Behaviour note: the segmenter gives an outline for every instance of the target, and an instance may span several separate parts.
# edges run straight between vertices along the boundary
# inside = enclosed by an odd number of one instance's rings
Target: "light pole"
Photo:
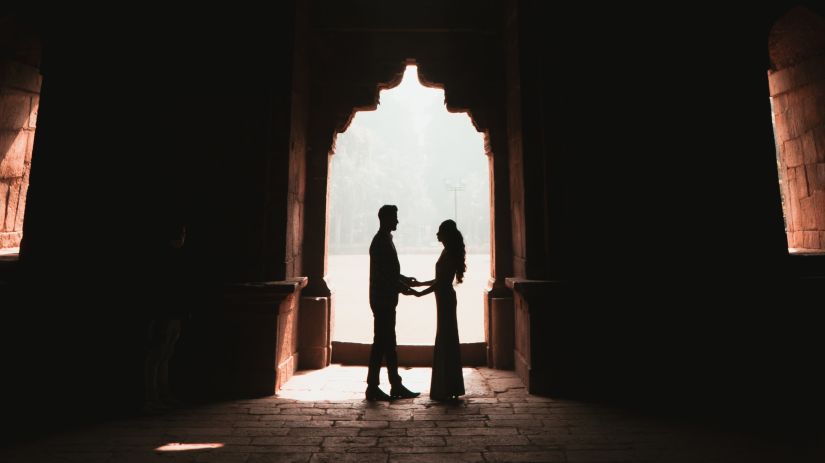
[[[454,194],[454,220],[456,223],[458,222],[457,217],[457,195],[458,191],[463,191],[465,188],[465,184],[461,181],[453,182],[445,180],[445,185],[448,191],[452,191]]]

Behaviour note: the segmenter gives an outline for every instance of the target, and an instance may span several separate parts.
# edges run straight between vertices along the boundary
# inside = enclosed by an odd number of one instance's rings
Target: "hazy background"
[[[433,279],[435,263],[442,248],[435,236],[438,226],[445,219],[454,219],[464,236],[468,254],[465,282],[457,287],[460,338],[462,342],[483,342],[483,290],[489,276],[490,227],[489,170],[482,134],[476,131],[466,113],[448,113],[445,106],[443,90],[423,87],[418,81],[416,67],[409,66],[400,85],[380,93],[380,104],[376,111],[357,113],[347,131],[337,137],[330,173],[330,208],[328,276],[335,295],[335,319],[332,338],[337,341],[372,342],[372,317],[368,303],[369,245],[379,225],[377,211],[383,204],[395,204],[399,209],[399,226],[393,234],[403,274],[421,279]],[[398,307],[397,334],[399,344],[432,344],[435,336],[435,298],[431,295],[422,298],[402,297]]]

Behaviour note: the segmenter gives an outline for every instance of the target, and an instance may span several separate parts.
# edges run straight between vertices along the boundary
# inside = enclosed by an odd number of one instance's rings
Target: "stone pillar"
[[[499,369],[513,369],[514,327],[513,323],[514,305],[512,292],[507,289],[504,277],[512,274],[513,254],[512,249],[512,229],[509,198],[510,198],[507,140],[507,132],[501,123],[489,129],[487,152],[490,164],[491,206],[491,277],[488,283],[485,298],[485,338],[488,354],[488,367]]]
[[[497,290],[489,290],[485,299],[485,327],[487,350],[488,366],[492,368],[510,370],[514,368],[514,298],[507,293],[502,297],[496,297]]]
[[[822,55],[825,49],[825,20],[803,8],[796,8],[777,22],[770,34],[770,55],[774,69],[769,72],[769,86],[773,104],[775,136],[779,157],[788,246],[802,250],[825,251],[825,60]]]
[[[254,282],[229,285],[225,287],[220,321],[223,329],[222,350],[226,354],[218,363],[214,373],[222,392],[240,396],[272,395],[292,376],[298,365],[298,301],[301,289],[306,285],[307,279],[303,277],[284,281]]]
[[[512,228],[510,202],[510,174],[508,156],[508,148],[506,124],[500,119],[495,119],[488,130],[485,149],[488,155],[490,170],[491,236],[491,275],[484,300],[485,320],[485,339],[487,346],[488,366],[499,369],[513,369],[513,295],[506,286],[504,277],[513,274]]]
[[[328,297],[314,297],[310,296],[301,298],[301,310],[299,320],[299,351],[301,361],[299,365],[301,369],[319,369],[329,365],[331,361],[332,345],[331,335],[332,329],[332,295]]]
[[[0,249],[18,247],[22,238],[23,222],[29,179],[31,161],[42,77],[38,69],[30,65],[12,61],[0,61]]]
[[[330,159],[329,153],[330,143],[325,143],[331,135],[310,137],[307,151],[305,197],[304,206],[305,215],[304,220],[304,228],[302,269],[304,274],[309,277],[308,286],[304,294],[315,297],[330,297],[330,291],[324,279],[326,271],[327,227],[328,205],[328,175]]]
[[[780,175],[782,180],[787,236],[790,248],[825,251],[825,61],[820,57],[815,57],[791,67],[769,73],[769,80],[775,120],[775,137],[779,152]]]
[[[307,287],[302,294],[301,305],[308,308],[301,320],[302,325],[301,336],[307,340],[302,343],[302,349],[309,356],[301,363],[301,368],[322,368],[328,366],[331,358],[331,329],[329,323],[332,319],[332,293],[325,280],[327,267],[326,261],[328,216],[328,175],[330,159],[331,135],[335,132],[331,127],[327,130],[320,130],[316,127],[308,138],[306,165],[306,178],[304,212],[302,271],[309,278]]]

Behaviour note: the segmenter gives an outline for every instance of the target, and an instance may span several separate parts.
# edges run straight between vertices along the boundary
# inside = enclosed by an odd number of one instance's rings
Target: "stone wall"
[[[23,222],[37,115],[41,78],[38,68],[25,64],[9,60],[0,62],[0,249],[18,247],[22,236]]]
[[[774,68],[769,73],[770,94],[772,98],[775,123],[775,135],[779,153],[780,174],[782,182],[787,236],[789,248],[820,251],[825,250],[825,20],[803,9],[798,9],[790,12],[777,23],[772,31],[770,53]]]

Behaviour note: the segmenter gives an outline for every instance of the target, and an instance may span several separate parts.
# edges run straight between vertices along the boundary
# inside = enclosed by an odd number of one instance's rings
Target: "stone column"
[[[42,77],[36,67],[13,61],[0,61],[0,249],[18,247],[22,238],[23,222],[29,179],[31,161]]]
[[[810,250],[825,251],[825,61],[819,56],[782,70],[769,72],[769,80],[775,120],[775,137],[779,152],[780,175],[782,180],[787,234],[789,247]]]
[[[778,151],[787,236],[789,247],[812,251],[825,251],[825,60],[822,55],[825,50],[825,20],[803,8],[797,8],[791,11],[774,25],[770,37],[770,55],[774,69],[769,72],[769,86],[773,104],[775,139]]]
[[[512,262],[513,262],[509,196],[509,174],[506,143],[506,130],[501,127],[492,127],[487,140],[489,142],[488,153],[490,166],[491,204],[491,275],[486,291],[484,302],[485,339],[487,346],[487,354],[488,366],[499,369],[511,369],[515,366],[513,362],[514,332],[514,309],[512,292],[505,285],[505,277],[512,274]]]
[[[327,245],[328,187],[329,155],[330,139],[333,129],[328,131],[316,130],[309,136],[306,166],[305,206],[302,269],[309,279],[307,287],[303,292],[301,302],[302,309],[301,324],[302,350],[306,355],[301,364],[301,368],[316,369],[328,366],[331,359],[331,335],[330,323],[332,319],[332,293],[325,280],[327,268],[326,255]]]
[[[301,311],[299,319],[299,334],[300,367],[310,369],[322,368],[329,365],[331,361],[331,352],[332,342],[331,335],[333,322],[331,309],[332,305],[332,294],[326,297],[308,296],[301,297]]]

